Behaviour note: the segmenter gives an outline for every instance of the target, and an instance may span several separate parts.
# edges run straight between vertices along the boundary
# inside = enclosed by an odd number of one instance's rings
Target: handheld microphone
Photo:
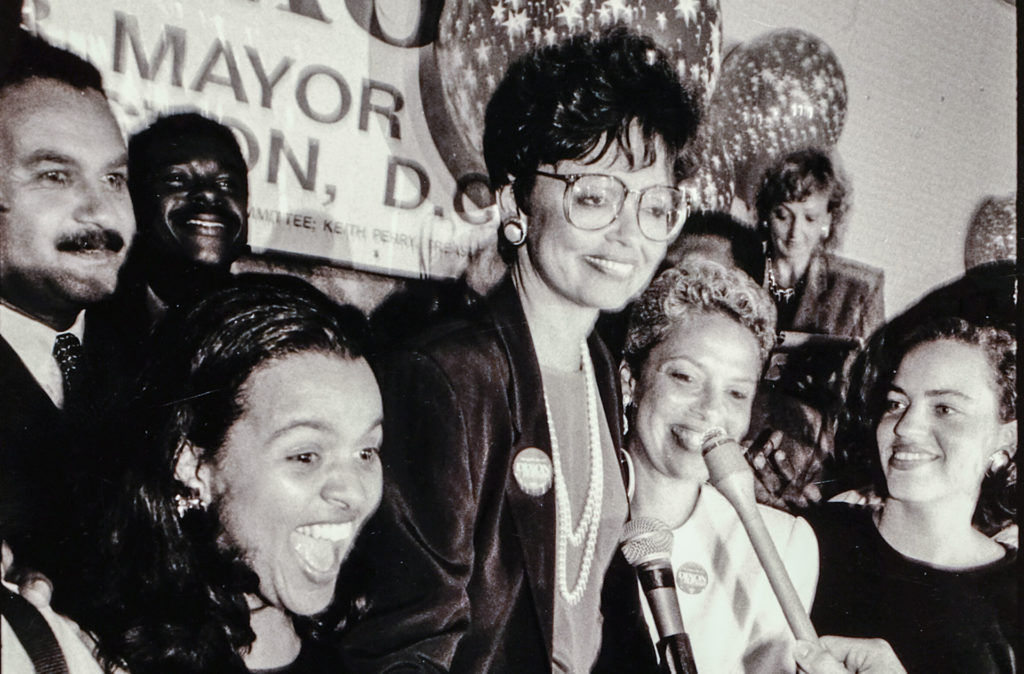
[[[722,429],[711,429],[706,433],[702,442],[702,453],[710,475],[710,481],[726,498],[737,512],[795,638],[803,640],[817,641],[817,635],[758,511],[753,488],[753,475],[740,447],[735,441],[727,437]]]
[[[661,660],[673,674],[693,674],[697,672],[689,639],[684,630],[669,556],[672,545],[672,534],[667,525],[657,519],[639,517],[631,520],[625,524],[621,545],[624,556],[635,570],[653,615],[659,640],[657,648]]]

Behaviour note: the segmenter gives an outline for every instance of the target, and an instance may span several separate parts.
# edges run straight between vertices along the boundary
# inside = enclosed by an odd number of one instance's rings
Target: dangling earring
[[[502,225],[502,233],[508,243],[515,247],[522,245],[526,241],[527,235],[527,225],[524,221],[517,217],[513,216],[505,221]]]
[[[197,495],[194,493],[188,496],[180,494],[175,494],[174,499],[175,506],[179,518],[184,518],[185,514],[190,511],[194,511],[205,510],[207,504]]]
[[[630,419],[635,413],[635,406],[631,401],[626,403],[623,409],[622,420],[622,433],[623,437],[628,435],[630,428]]]

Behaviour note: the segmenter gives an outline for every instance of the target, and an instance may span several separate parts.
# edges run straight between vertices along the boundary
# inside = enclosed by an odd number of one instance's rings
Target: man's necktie
[[[62,333],[57,335],[52,353],[61,371],[64,391],[64,408],[68,407],[70,402],[76,399],[81,390],[82,378],[82,355],[83,351],[81,343],[75,335],[70,333]]]

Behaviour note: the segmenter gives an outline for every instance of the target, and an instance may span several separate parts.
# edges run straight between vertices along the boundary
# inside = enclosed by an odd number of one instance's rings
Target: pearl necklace
[[[580,602],[587,586],[594,555],[599,528],[603,494],[603,464],[601,446],[600,423],[597,408],[597,397],[593,367],[585,340],[581,340],[581,360],[586,381],[588,422],[591,457],[591,468],[587,495],[578,525],[574,527],[572,523],[571,505],[568,489],[561,466],[559,447],[547,395],[543,393],[552,453],[556,507],[556,581],[560,594],[567,604],[574,606]],[[575,586],[570,592],[567,579],[567,548],[570,543],[575,547],[585,544],[583,557]]]

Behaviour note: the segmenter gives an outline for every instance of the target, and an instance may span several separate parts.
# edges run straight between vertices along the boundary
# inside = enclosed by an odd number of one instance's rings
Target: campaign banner
[[[498,218],[479,159],[469,161],[446,120],[433,46],[442,5],[439,0],[25,0],[24,19],[28,28],[87,57],[102,71],[108,96],[128,134],[141,130],[160,114],[193,109],[218,120],[234,130],[250,169],[249,242],[255,251],[268,250],[309,256],[355,268],[413,277],[452,277],[462,272],[472,251],[493,244]]]

